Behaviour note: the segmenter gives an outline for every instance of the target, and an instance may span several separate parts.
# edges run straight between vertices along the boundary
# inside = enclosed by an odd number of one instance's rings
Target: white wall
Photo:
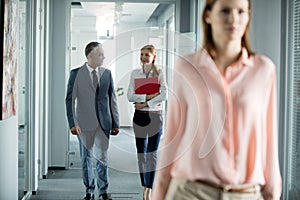
[[[12,200],[18,198],[18,121],[17,117],[12,117],[2,121],[0,121],[0,139],[1,143],[0,148],[0,158],[1,162],[0,167],[0,199],[6,200]]]
[[[84,52],[86,46],[89,42],[93,41],[97,41],[96,21],[96,17],[92,16],[88,17],[72,17],[71,20],[72,25],[71,26],[71,49],[72,47],[71,54],[71,64],[70,68],[75,68],[83,65],[83,64],[86,60],[86,58]],[[92,30],[91,31],[89,27],[93,26],[96,27]]]

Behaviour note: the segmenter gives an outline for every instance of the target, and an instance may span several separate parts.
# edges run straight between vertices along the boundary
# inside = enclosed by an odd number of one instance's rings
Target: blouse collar
[[[246,48],[244,47],[243,46],[241,55],[239,58],[237,62],[233,63],[232,67],[239,66],[246,67],[250,67],[254,66],[253,57],[254,56],[249,55],[249,54]],[[196,62],[201,65],[198,67],[207,67],[212,68],[210,67],[215,65],[214,59],[213,61],[212,57],[209,54],[206,49],[202,49],[196,54],[198,55],[197,58],[200,59]]]

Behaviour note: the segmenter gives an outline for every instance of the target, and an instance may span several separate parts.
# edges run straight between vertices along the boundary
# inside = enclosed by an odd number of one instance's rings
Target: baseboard
[[[49,169],[47,170],[65,170],[66,168],[67,167],[56,166],[52,166],[47,168]]]
[[[26,191],[24,191],[24,195],[22,199],[20,200],[29,200],[31,197],[32,196],[30,192]]]

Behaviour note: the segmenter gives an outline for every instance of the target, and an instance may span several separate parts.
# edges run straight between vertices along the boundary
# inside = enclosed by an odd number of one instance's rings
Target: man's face
[[[93,67],[97,67],[102,65],[103,63],[104,58],[105,60],[103,48],[99,46],[99,47],[94,48],[89,54],[88,57],[89,62],[92,66]]]

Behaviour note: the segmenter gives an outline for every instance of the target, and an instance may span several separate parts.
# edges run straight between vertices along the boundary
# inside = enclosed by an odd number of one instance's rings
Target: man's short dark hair
[[[102,44],[98,42],[92,41],[94,42],[90,42],[89,45],[88,43],[85,49],[85,56],[87,57],[90,52],[95,48],[100,46],[101,48],[102,46]]]

